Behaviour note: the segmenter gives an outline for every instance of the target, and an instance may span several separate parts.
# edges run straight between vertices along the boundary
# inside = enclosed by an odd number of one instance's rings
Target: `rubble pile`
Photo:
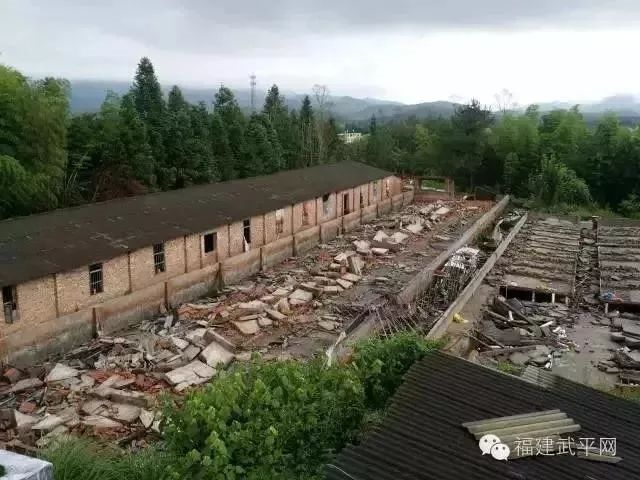
[[[214,297],[182,304],[172,311],[142,322],[139,326],[116,337],[102,336],[48,363],[23,370],[9,366],[0,371],[0,447],[28,452],[47,443],[54,437],[69,433],[89,435],[116,440],[122,444],[143,445],[148,436],[157,432],[160,420],[156,396],[161,392],[179,394],[208,381],[234,360],[248,360],[253,351],[260,351],[267,358],[280,358],[290,339],[311,334],[316,331],[334,334],[342,328],[344,319],[337,305],[332,309],[340,295],[360,284],[383,286],[389,283],[389,278],[371,273],[381,265],[409,269],[396,264],[393,258],[415,239],[425,236],[454,213],[464,219],[477,214],[479,207],[458,202],[438,203],[426,205],[410,205],[401,212],[392,213],[360,227],[349,235],[343,235],[298,258],[293,258],[243,284],[226,287]],[[276,345],[281,354],[268,357],[269,347]]]
[[[619,348],[615,350],[609,359],[598,362],[597,368],[608,373],[618,374],[619,378],[619,385],[626,388],[634,387],[640,389],[640,315],[628,312],[621,313],[617,310],[609,313],[607,316],[610,322],[610,334],[611,340],[619,344]]]
[[[571,350],[579,352],[580,346],[568,338],[566,328],[574,323],[567,305],[556,303],[546,303],[524,302],[514,298],[506,299],[500,296],[495,296],[492,306],[484,310],[484,317],[473,332],[473,336],[483,349],[482,354],[498,360],[508,361],[517,366],[533,365],[550,369],[554,366],[554,360]]]

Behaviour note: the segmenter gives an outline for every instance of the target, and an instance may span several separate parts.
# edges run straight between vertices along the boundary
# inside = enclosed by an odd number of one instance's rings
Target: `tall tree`
[[[300,110],[299,119],[301,151],[301,166],[309,166],[317,163],[317,153],[315,131],[315,122],[313,109],[311,105],[311,101],[307,94],[304,99]]]
[[[160,84],[155,74],[153,65],[148,57],[143,57],[138,64],[131,90],[132,99],[139,116],[145,125],[147,130],[148,142],[151,148],[153,158],[154,168],[158,183],[163,188],[169,188],[175,181],[175,171],[166,164],[167,160],[163,139],[163,131],[165,127],[165,119],[166,107]]]
[[[460,181],[470,187],[474,188],[474,177],[481,165],[488,141],[489,128],[493,121],[493,116],[489,110],[481,106],[477,100],[472,100],[471,103],[457,107],[451,119],[451,137],[447,140],[446,149],[453,161],[455,166],[460,173]]]
[[[217,111],[212,114],[210,129],[211,147],[213,158],[214,171],[219,178],[224,181],[233,179],[235,176],[235,163],[233,153],[230,146],[228,134],[223,120],[221,116]]]
[[[235,162],[234,170],[239,172],[244,171],[244,167],[241,165],[244,148],[244,140],[245,118],[238,104],[232,91],[225,86],[221,86],[215,95],[214,100],[214,110],[221,118],[224,124],[232,156],[231,160]]]
[[[69,120],[68,94],[69,90],[68,82],[50,78],[39,81],[32,82],[15,70],[0,65],[0,187],[2,191],[0,198],[0,216],[31,213],[57,207],[65,176],[67,157],[67,128]]]

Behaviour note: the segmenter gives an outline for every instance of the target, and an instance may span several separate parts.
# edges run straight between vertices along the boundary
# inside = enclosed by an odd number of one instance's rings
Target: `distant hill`
[[[440,101],[410,104],[370,98],[356,98],[348,96],[333,96],[328,99],[330,111],[338,120],[364,126],[374,114],[379,121],[403,120],[413,117],[420,119],[447,117],[451,115],[458,104],[446,101]],[[98,110],[108,90],[122,95],[128,91],[131,83],[122,81],[97,81],[80,80],[71,82],[72,89],[70,102],[72,113],[94,112]],[[580,109],[588,123],[592,124],[608,112],[616,113],[624,125],[635,125],[640,123],[640,104],[633,95],[617,95],[592,103],[580,104]],[[212,103],[217,87],[207,88],[181,87],[185,98],[192,103],[203,102],[208,105]],[[305,94],[288,91],[284,91],[287,107],[299,109]],[[233,89],[239,104],[247,112],[250,108],[250,89]],[[544,112],[556,109],[569,109],[575,104],[566,102],[539,103],[540,110]],[[256,101],[258,108],[262,107],[266,92],[259,89],[256,93]],[[170,86],[164,86],[165,93],[169,92]]]
[[[98,110],[109,90],[121,95],[127,92],[131,83],[122,81],[97,81],[80,80],[71,82],[71,93],[70,104],[72,113],[94,112]],[[361,99],[348,96],[333,96],[329,98],[331,112],[338,118],[345,120],[369,118],[377,108],[403,107],[402,103],[368,98]],[[217,87],[207,88],[181,87],[184,96],[191,103],[203,102],[209,106],[213,101]],[[241,108],[249,111],[251,94],[249,89],[234,89],[234,93]],[[282,93],[289,108],[299,109],[305,95],[286,91]],[[266,91],[259,89],[256,93],[256,102],[259,109],[263,106]],[[165,93],[169,92],[170,86],[164,86]]]

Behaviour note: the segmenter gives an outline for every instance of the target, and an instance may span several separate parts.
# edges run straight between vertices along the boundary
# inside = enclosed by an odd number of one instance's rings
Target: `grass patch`
[[[59,480],[152,480],[166,478],[165,473],[169,464],[174,461],[173,456],[152,447],[137,453],[125,453],[109,445],[87,439],[68,436],[54,442],[41,453],[42,458],[52,463],[54,467],[54,479]]]
[[[611,390],[610,389],[609,393],[621,398],[631,401],[640,403],[640,388],[615,388]]]
[[[519,376],[522,374],[523,368],[515,365],[508,361],[503,360],[498,362],[496,367],[500,372],[505,373],[510,375]]]

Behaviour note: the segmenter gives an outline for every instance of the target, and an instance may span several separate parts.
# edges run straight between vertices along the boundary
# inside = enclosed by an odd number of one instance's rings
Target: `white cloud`
[[[559,99],[571,101],[591,100],[623,92],[635,93],[640,69],[633,59],[640,32],[633,28],[639,17],[640,7],[635,2],[619,0],[615,9],[594,0],[580,0],[526,2],[501,0],[436,2],[403,0],[389,1],[314,2],[304,1],[223,3],[197,0],[185,3],[171,0],[113,2],[4,0],[0,5],[0,60],[33,76],[53,75],[71,78],[131,80],[138,59],[145,54],[152,59],[161,82],[216,87],[222,82],[235,86],[247,85],[250,72],[255,72],[262,88],[276,82],[284,89],[307,91],[315,83],[328,84],[334,94],[380,97],[408,102],[448,99],[453,95],[492,103],[494,93],[505,87],[511,90],[519,103]]]

